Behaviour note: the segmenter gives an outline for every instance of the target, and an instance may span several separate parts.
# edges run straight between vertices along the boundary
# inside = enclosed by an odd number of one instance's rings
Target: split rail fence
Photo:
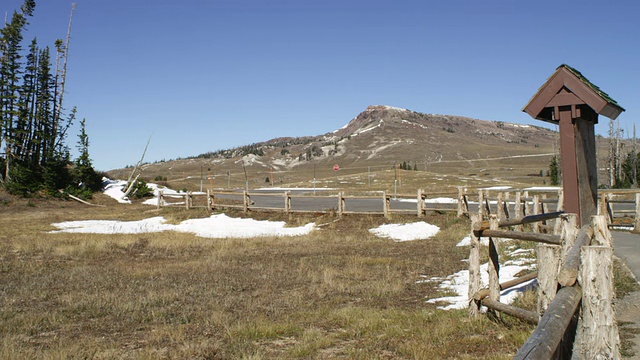
[[[485,216],[480,213],[471,215],[472,222],[469,264],[469,311],[472,316],[477,316],[481,306],[487,307],[489,312],[508,314],[539,325],[513,359],[545,359],[568,358],[570,353],[575,358],[600,358],[619,359],[619,336],[613,306],[614,295],[613,282],[613,257],[612,238],[605,215],[592,216],[592,224],[577,228],[577,215],[556,212],[501,218],[496,214]],[[499,239],[515,239],[537,242],[538,271],[504,283],[499,284]],[[500,292],[537,278],[538,287],[537,311],[533,312],[500,302]],[[480,237],[489,238],[488,288],[480,288]],[[519,231],[507,229],[519,227]],[[529,231],[523,231],[526,225]]]
[[[459,205],[453,204],[429,203],[426,192],[418,190],[416,195],[404,194],[393,195],[383,191],[375,195],[348,195],[343,192],[327,195],[294,194],[290,191],[274,193],[270,192],[247,192],[215,191],[209,190],[205,193],[199,193],[191,192],[166,194],[160,190],[157,200],[157,207],[183,207],[187,209],[198,208],[205,208],[211,211],[219,209],[238,209],[245,212],[254,211],[281,211],[287,213],[336,213],[340,216],[344,214],[381,214],[388,218],[393,214],[416,214],[423,217],[428,211],[441,212],[459,212]],[[401,200],[408,200],[415,201],[416,205],[412,210],[410,203],[400,208]],[[430,196],[441,195],[448,195],[455,198],[455,193],[429,193]],[[256,204],[256,199],[262,199],[261,204]]]

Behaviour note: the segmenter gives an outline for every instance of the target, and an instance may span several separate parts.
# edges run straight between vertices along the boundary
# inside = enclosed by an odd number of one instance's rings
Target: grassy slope
[[[294,218],[288,223],[295,224],[313,221],[330,224],[305,237],[212,240],[176,233],[129,235],[47,234],[52,222],[82,219],[138,219],[158,214],[144,214],[149,208],[136,205],[89,208],[73,203],[16,200],[0,208],[0,283],[2,294],[0,305],[0,358],[64,358],[71,357],[120,358],[421,358],[497,359],[509,358],[528,335],[532,327],[506,318],[507,325],[488,321],[484,316],[475,321],[468,318],[465,311],[440,311],[422,300],[438,294],[433,284],[415,282],[422,276],[443,276],[465,268],[466,249],[453,246],[468,232],[468,223],[444,215],[427,219],[445,230],[431,240],[399,243],[373,237],[367,230],[386,221],[381,217],[347,217],[334,223],[333,218]],[[197,211],[166,210],[159,213],[172,221],[207,215]],[[287,219],[276,214],[253,214],[258,218]],[[414,216],[394,221],[415,221]],[[99,197],[94,202],[109,202]]]

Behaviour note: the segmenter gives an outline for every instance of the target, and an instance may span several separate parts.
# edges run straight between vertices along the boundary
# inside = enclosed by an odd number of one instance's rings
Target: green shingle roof
[[[617,102],[606,93],[599,88],[599,87],[592,83],[577,70],[574,68],[566,64],[562,64],[556,69],[564,68],[566,69],[576,76],[577,78],[594,91],[601,97],[610,104],[616,106],[625,111],[625,109],[620,106]]]

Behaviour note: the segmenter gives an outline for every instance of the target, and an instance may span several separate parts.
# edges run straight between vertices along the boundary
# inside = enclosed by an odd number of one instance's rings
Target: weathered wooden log
[[[536,271],[509,281],[504,282],[499,285],[500,291],[502,291],[513,287],[536,278],[539,273]],[[490,289],[486,288],[476,292],[473,296],[473,299],[479,301],[485,299],[489,294],[489,290]]]
[[[504,227],[520,225],[527,224],[535,222],[549,220],[554,219],[560,217],[565,212],[551,212],[553,213],[534,215],[525,216],[521,218],[504,220],[499,222],[499,227]],[[479,221],[474,223],[474,231],[481,231],[489,229],[489,221]]]
[[[620,343],[619,334],[613,304],[615,297],[615,292],[613,282],[613,248],[606,246],[586,246],[581,249],[581,260],[580,281],[582,285],[583,293],[581,317],[578,322],[573,352],[573,358],[586,359],[620,359],[619,351]]]
[[[564,261],[564,263],[558,276],[558,282],[562,287],[572,286],[576,281],[578,274],[580,263],[580,249],[584,246],[588,246],[590,243],[593,236],[593,229],[591,225],[585,225],[580,230],[574,244],[568,252]]]
[[[480,241],[471,230],[470,239],[469,271],[469,288],[468,295],[469,299],[473,298],[474,294],[480,290],[480,281],[481,277],[480,272]],[[470,301],[469,306],[469,312],[470,316],[478,316],[479,308],[477,301]],[[476,214],[470,214],[472,224],[480,218],[480,215]]]
[[[487,269],[488,273],[488,279],[489,297],[491,300],[500,301],[500,292],[499,273],[500,269],[499,256],[499,249],[498,245],[497,238],[489,238],[489,260]],[[498,225],[498,220],[496,215],[491,215],[490,224],[491,229],[497,229]]]
[[[493,300],[487,298],[482,300],[482,304],[488,308],[493,310],[502,312],[526,321],[532,323],[537,324],[539,319],[537,314],[535,312],[519,308]]]
[[[554,244],[561,244],[561,237],[558,235],[547,234],[527,232],[523,232],[504,230],[494,230],[489,229],[479,232],[474,232],[476,236],[481,237],[493,237],[532,241],[541,243]]]
[[[555,298],[558,288],[557,277],[560,264],[561,246],[557,245],[541,244],[537,245],[538,278],[537,276],[538,288],[537,310],[539,315],[542,316],[551,302]]]
[[[566,330],[571,322],[573,315],[576,311],[580,303],[582,291],[579,285],[560,289],[542,317],[533,333],[526,341],[523,346],[519,349],[514,358],[515,360],[526,359],[536,360],[543,359],[551,359],[561,341]]]

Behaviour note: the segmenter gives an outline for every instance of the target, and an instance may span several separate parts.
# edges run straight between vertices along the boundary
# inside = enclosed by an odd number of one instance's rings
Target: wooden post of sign
[[[246,213],[249,211],[249,196],[247,191],[245,190],[243,190],[243,212]]]
[[[344,201],[343,192],[339,192],[338,195],[338,216],[341,217],[342,217],[344,209],[345,202]]]
[[[483,219],[479,215],[475,214],[470,214],[471,221],[470,242],[469,269],[469,285],[468,298],[470,299],[469,306],[469,313],[473,318],[479,314],[479,305],[477,301],[473,300],[475,295],[480,289],[481,284],[480,283],[481,276],[480,271],[480,243],[479,239],[474,232],[474,227],[475,223],[479,222]]]
[[[210,212],[213,210],[213,206],[211,190],[209,189],[207,189],[206,197],[207,195],[206,202],[208,211]]]

